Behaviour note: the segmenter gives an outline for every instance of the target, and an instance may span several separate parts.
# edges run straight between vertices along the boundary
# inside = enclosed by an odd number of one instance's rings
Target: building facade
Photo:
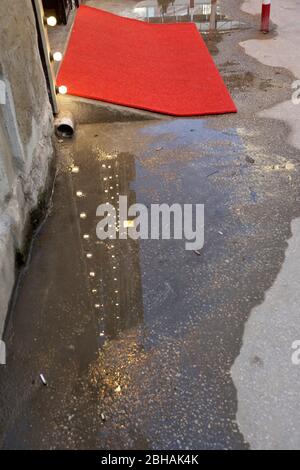
[[[15,254],[23,251],[30,212],[36,208],[47,184],[50,166],[53,156],[53,117],[48,95],[46,82],[39,53],[36,24],[31,0],[0,0],[0,339],[2,334],[15,279]]]

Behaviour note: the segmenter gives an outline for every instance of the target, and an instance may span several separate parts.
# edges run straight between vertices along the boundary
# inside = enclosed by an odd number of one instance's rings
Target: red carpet
[[[67,85],[69,94],[176,116],[190,116],[236,112],[236,108],[210,55],[204,42],[195,25],[191,23],[179,24],[149,24],[141,21],[125,18],[100,10],[82,5],[78,11],[66,54],[59,72],[58,85]]]

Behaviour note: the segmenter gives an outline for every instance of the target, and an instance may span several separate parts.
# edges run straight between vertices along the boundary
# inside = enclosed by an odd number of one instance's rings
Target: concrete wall
[[[37,206],[39,198],[45,187],[49,171],[49,165],[53,155],[52,136],[53,130],[52,113],[47,93],[46,84],[39,55],[34,15],[32,9],[31,0],[0,0],[0,338],[2,334],[8,306],[15,279],[15,254],[17,250],[22,250],[25,233],[25,227],[30,211]]]

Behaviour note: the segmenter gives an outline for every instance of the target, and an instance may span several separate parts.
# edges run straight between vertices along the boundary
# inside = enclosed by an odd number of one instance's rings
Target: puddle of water
[[[128,199],[128,206],[137,202],[147,205],[154,203],[203,203],[216,198],[216,192],[222,190],[222,199],[231,205],[235,196],[231,191],[232,182],[227,173],[236,167],[239,173],[242,162],[236,153],[241,153],[241,138],[235,129],[228,128],[226,132],[210,128],[206,119],[178,119],[141,126],[137,130],[140,135],[138,139],[148,143],[136,154],[135,144],[129,144],[127,154],[117,149],[108,153],[98,143],[97,137],[89,153],[85,156],[83,165],[76,161],[72,171],[81,232],[81,237],[94,310],[99,326],[99,348],[108,340],[116,338],[123,331],[144,323],[153,326],[154,321],[162,321],[160,312],[171,308],[177,297],[178,288],[174,286],[173,273],[167,274],[161,260],[170,251],[169,256],[174,257],[174,247],[184,255],[184,241],[159,241],[153,246],[151,240],[143,242],[130,239],[99,240],[96,235],[96,227],[100,219],[96,215],[97,205],[110,202],[116,209],[119,195],[126,195]],[[157,261],[157,272],[164,273],[166,280],[162,283],[149,268],[153,253]],[[207,221],[216,216],[213,205],[207,209]],[[120,229],[117,210],[113,223]],[[223,220],[224,215],[223,210],[218,215],[219,221]],[[229,177],[225,187],[220,180]],[[216,183],[212,194],[212,182]],[[181,279],[182,285],[187,281]],[[133,137],[128,137],[130,143]]]
[[[235,158],[236,149],[240,149],[241,143],[241,139],[235,129],[228,128],[226,133],[209,127],[206,120],[202,119],[178,119],[145,127],[142,133],[153,136],[155,136],[155,142],[149,145],[148,157],[152,161],[159,158],[161,151],[184,148],[186,150],[201,152],[202,158],[195,162],[201,164],[204,156],[209,156],[211,162],[220,158],[226,156],[226,162]]]

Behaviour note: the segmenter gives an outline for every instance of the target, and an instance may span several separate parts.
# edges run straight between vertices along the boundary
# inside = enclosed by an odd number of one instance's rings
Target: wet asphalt
[[[58,166],[53,195],[47,216],[37,231],[26,266],[22,269],[5,334],[8,351],[7,365],[0,370],[0,443],[2,448],[36,449],[77,448],[120,449],[245,449],[249,447],[236,423],[237,397],[230,370],[241,349],[244,327],[252,309],[263,301],[266,291],[272,286],[283,263],[292,220],[299,215],[299,158],[296,150],[287,144],[288,128],[279,121],[256,118],[257,112],[289,98],[292,76],[284,70],[264,66],[244,54],[238,42],[257,36],[257,25],[251,17],[241,14],[248,25],[248,29],[205,38],[239,111],[236,115],[213,116],[196,119],[171,119],[83,124],[78,127],[74,138],[58,144]],[[101,241],[96,237],[96,207],[110,197],[116,199],[119,193],[147,206],[154,203],[205,204],[205,243],[200,255],[186,251],[182,240],[125,240]],[[39,378],[41,372],[49,384],[44,387]],[[230,12],[234,2],[228,1],[226,6]],[[254,356],[251,365],[258,367]]]

